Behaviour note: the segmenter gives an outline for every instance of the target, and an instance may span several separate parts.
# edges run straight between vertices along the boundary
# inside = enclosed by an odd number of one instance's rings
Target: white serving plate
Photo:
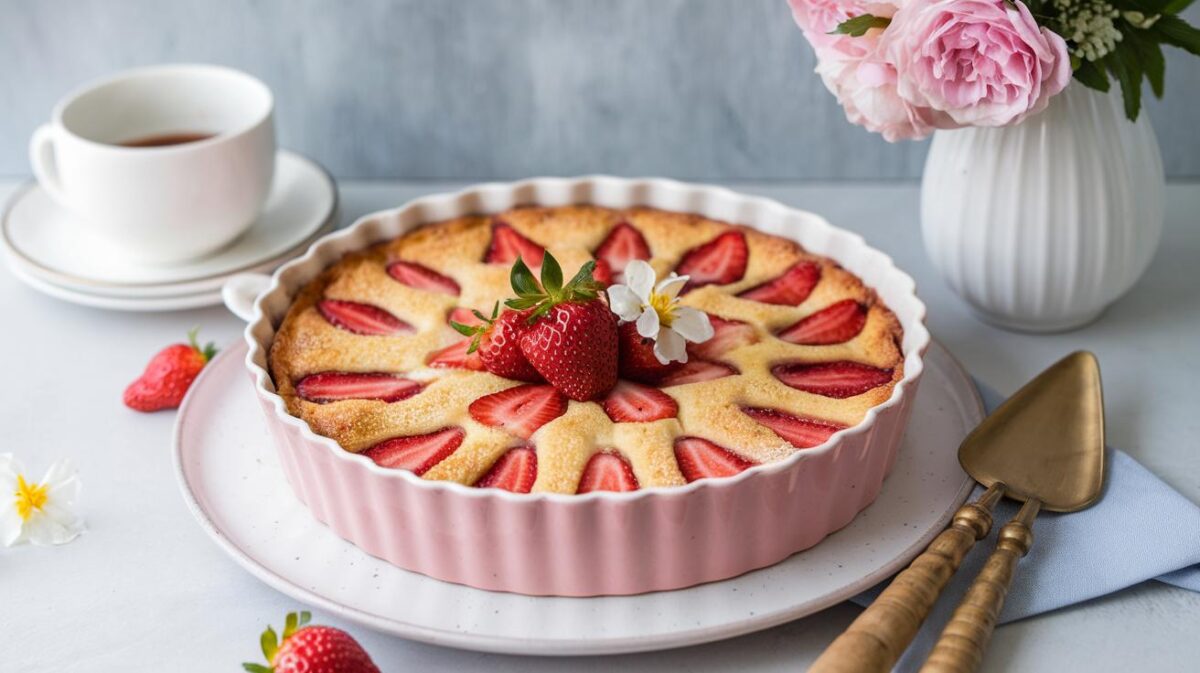
[[[983,419],[984,409],[970,377],[945,349],[934,343],[926,354],[926,371],[896,464],[876,501],[847,526],[817,545],[776,565],[724,581],[681,590],[629,596],[582,598],[536,597],[484,591],[432,579],[370,556],[317,522],[289,489],[244,367],[245,346],[231,347],[218,356],[196,380],[177,417],[173,449],[177,475],[185,501],[201,526],[226,553],[256,577],[285,594],[370,628],[422,642],[474,650],[531,655],[583,655],[646,651],[708,642],[757,631],[808,615],[856,595],[899,570],[942,529],[973,487],[957,463],[956,448],[964,436]]]

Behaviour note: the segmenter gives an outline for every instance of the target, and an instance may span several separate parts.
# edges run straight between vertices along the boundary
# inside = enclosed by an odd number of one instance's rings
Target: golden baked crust
[[[598,403],[570,401],[567,412],[540,428],[529,441],[538,451],[534,492],[574,493],[590,456],[601,450],[617,451],[628,460],[641,487],[684,485],[672,444],[678,436],[702,437],[756,462],[773,462],[798,450],[739,410],[743,407],[764,407],[852,426],[860,422],[868,409],[887,400],[903,374],[899,322],[862,281],[829,259],[808,254],[794,241],[694,215],[643,208],[615,210],[589,206],[521,207],[496,216],[533,241],[547,247],[569,275],[585,262],[615,224],[626,220],[643,234],[653,254],[651,264],[661,277],[673,269],[686,252],[732,227],[744,232],[750,250],[745,276],[733,284],[704,286],[683,296],[681,302],[722,318],[748,322],[760,338],[721,357],[741,374],[662,389],[679,403],[678,418],[642,423],[613,423]],[[508,266],[482,262],[491,239],[491,216],[470,216],[426,225],[400,237],[347,256],[309,283],[298,295],[281,324],[270,352],[271,375],[290,412],[349,451],[359,452],[392,437],[425,434],[453,425],[466,431],[461,447],[423,474],[424,478],[474,484],[506,450],[528,442],[501,429],[478,424],[466,410],[472,400],[521,383],[479,371],[428,368],[429,354],[463,339],[447,322],[448,311],[460,306],[488,312],[496,301],[511,297]],[[401,401],[348,400],[317,404],[300,398],[294,384],[306,375],[328,372],[395,372],[427,384],[419,394]],[[893,371],[892,382],[841,400],[784,386],[769,370],[779,362],[829,362],[846,360]],[[772,335],[797,321],[843,299],[855,299],[868,309],[862,332],[845,343],[817,346],[788,344]],[[360,336],[329,324],[315,306],[323,297],[375,304],[414,326],[415,333],[394,336]],[[773,305],[735,297],[737,293],[773,279],[802,259],[820,263],[822,279],[799,306]],[[462,289],[458,297],[411,288],[392,279],[384,267],[396,259],[416,262],[455,280]]]

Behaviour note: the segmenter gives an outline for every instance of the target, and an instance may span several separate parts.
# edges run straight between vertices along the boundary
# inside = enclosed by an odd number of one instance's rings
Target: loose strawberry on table
[[[261,647],[268,664],[244,663],[242,668],[250,673],[381,673],[368,654],[354,638],[344,631],[333,627],[310,625],[311,613],[304,611],[299,613],[288,613],[281,639],[269,625],[260,638]]]
[[[542,259],[540,284],[523,260],[517,259],[509,278],[518,297],[505,302],[512,310],[529,311],[528,326],[520,338],[520,350],[541,376],[570,399],[584,401],[597,399],[613,388],[617,381],[618,359],[617,319],[606,303],[599,299],[600,286],[592,277],[595,262],[586,262],[571,280],[564,285],[562,271],[556,259],[547,252]]]
[[[124,390],[123,399],[125,405],[139,411],[148,412],[178,407],[192,383],[204,367],[218,351],[213,343],[200,347],[196,340],[198,329],[194,329],[188,333],[189,342],[171,345],[157,353],[150,361],[141,375]]]

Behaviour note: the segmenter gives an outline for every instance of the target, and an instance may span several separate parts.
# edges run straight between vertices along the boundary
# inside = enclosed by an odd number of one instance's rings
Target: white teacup
[[[268,195],[274,171],[275,149],[272,93],[262,82],[240,71],[212,65],[166,65],[131,70],[86,86],[65,98],[54,108],[52,120],[33,134],[30,151],[33,170],[42,188],[79,217],[82,225],[93,229],[139,262],[168,263],[202,256],[229,244],[254,222]],[[204,139],[179,142],[185,135]]]

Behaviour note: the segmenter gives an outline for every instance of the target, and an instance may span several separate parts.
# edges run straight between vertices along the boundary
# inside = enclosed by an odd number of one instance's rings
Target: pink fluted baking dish
[[[363,550],[407,570],[478,588],[538,595],[578,596],[628,594],[674,589],[727,578],[776,563],[813,545],[844,526],[876,498],[896,456],[923,369],[922,357],[931,341],[912,279],[855,234],[834,227],[820,217],[765,198],[742,195],[727,189],[666,180],[586,177],[570,179],[540,178],[511,183],[479,185],[459,192],[421,197],[401,207],[364,216],[350,227],[317,240],[305,255],[281,267],[273,276],[237,276],[225,286],[226,304],[249,323],[244,334],[249,347],[246,363],[290,487],[318,520]],[[523,494],[424,480],[406,471],[384,469],[312,432],[303,421],[288,414],[267,370],[267,355],[276,330],[297,290],[344,254],[402,234],[420,224],[475,213],[498,212],[524,203],[551,206],[582,203],[618,208],[642,205],[740,223],[796,240],[808,250],[832,258],[874,288],[903,325],[904,376],[886,402],[870,410],[861,424],[834,434],[825,444],[725,479],[701,480],[683,487],[653,488],[626,493],[599,492],[583,495]]]

